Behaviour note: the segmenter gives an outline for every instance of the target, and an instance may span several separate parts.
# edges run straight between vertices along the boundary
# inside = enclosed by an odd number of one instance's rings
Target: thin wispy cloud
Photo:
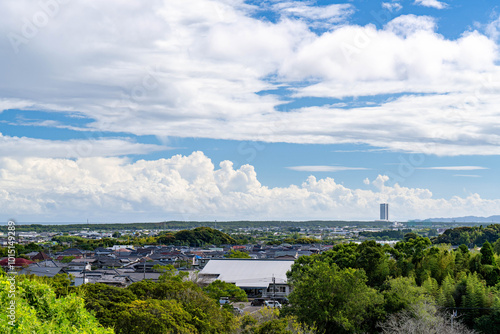
[[[484,170],[489,168],[478,166],[439,166],[435,167],[419,167],[415,169],[430,170],[442,170],[461,171],[480,170]]]
[[[479,178],[482,176],[478,175],[472,175],[460,174],[456,174],[452,176],[457,177],[462,177],[475,178]]]
[[[369,168],[354,167],[336,166],[323,166],[320,165],[316,166],[297,166],[285,167],[288,169],[296,171],[309,172],[331,172],[348,171],[365,170],[369,170]]]
[[[381,4],[382,8],[384,8],[392,12],[394,11],[398,11],[402,9],[403,7],[400,3],[396,2],[384,2]]]

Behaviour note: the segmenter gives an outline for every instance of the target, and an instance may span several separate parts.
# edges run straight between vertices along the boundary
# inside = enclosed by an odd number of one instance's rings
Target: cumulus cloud
[[[88,119],[83,129],[143,135],[298,143],[362,143],[391,150],[446,155],[473,154],[499,154],[498,107],[500,87],[495,79],[500,75],[497,45],[493,39],[476,31],[465,33],[457,39],[448,39],[436,32],[436,23],[432,18],[410,15],[396,17],[380,30],[373,25],[359,26],[343,21],[353,7],[349,5],[314,6],[292,2],[275,3],[282,18],[276,22],[256,18],[259,9],[240,0],[178,0],[123,3],[117,0],[60,3],[57,11],[49,12],[38,2],[20,0],[0,2],[0,10],[6,18],[0,22],[0,33],[8,37],[0,40],[0,88],[2,95],[0,109],[41,110],[76,113]],[[283,87],[292,92],[290,98],[315,97],[342,99],[349,97],[368,97],[374,105],[327,105],[279,112],[276,108],[284,103],[278,95],[258,93],[264,91],[270,92]],[[342,22],[322,34],[311,31],[311,21]],[[389,99],[379,98],[392,94],[400,94]]]
[[[409,188],[398,185],[388,185],[388,177],[380,174],[374,181],[365,180],[365,184],[373,189],[352,189],[338,183],[332,178],[319,179],[311,175],[300,185],[270,188],[260,183],[253,166],[245,165],[235,169],[230,161],[224,161],[217,167],[201,152],[195,152],[188,156],[176,155],[168,159],[131,161],[125,158],[81,158],[76,160],[43,158],[0,158],[0,203],[5,220],[15,216],[19,221],[30,220],[83,221],[88,218],[92,221],[160,221],[166,219],[196,220],[229,219],[293,219],[359,219],[372,220],[377,218],[379,203],[386,202],[391,204],[391,215],[396,219],[427,218],[431,216],[486,215],[496,214],[500,209],[500,200],[484,199],[474,193],[467,197],[435,198],[428,189]]]
[[[449,4],[436,0],[415,0],[415,4],[427,7],[430,7],[438,9],[443,9],[447,7],[448,5]]]

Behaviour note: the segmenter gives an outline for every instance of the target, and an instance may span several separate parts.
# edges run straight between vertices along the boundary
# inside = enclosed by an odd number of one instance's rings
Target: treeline
[[[394,247],[378,244],[374,241],[366,241],[360,244],[340,244],[321,254],[301,257],[297,260],[288,274],[289,282],[294,288],[289,298],[291,306],[285,312],[297,317],[302,323],[316,327],[319,333],[379,333],[400,333],[411,332],[409,325],[420,328],[422,333],[464,333],[473,329],[481,333],[500,333],[500,327],[500,283],[500,258],[490,243],[486,242],[480,252],[472,252],[464,245],[453,251],[446,245],[432,246],[430,239],[417,236],[407,241],[398,242]],[[463,331],[451,331],[449,319],[452,310],[457,310],[456,328],[463,325]]]
[[[195,247],[197,247],[209,244],[218,245],[228,244],[229,245],[233,245],[238,244],[236,240],[227,234],[215,229],[208,227],[199,227],[191,230],[184,230],[174,233],[168,232],[164,233],[160,233],[156,239],[156,242],[160,244],[173,245],[185,245]]]
[[[193,247],[207,245],[221,245],[225,244],[232,245],[238,244],[236,240],[227,234],[217,230],[207,227],[200,227],[190,230],[182,230],[175,233],[169,232],[164,232],[160,233],[156,236],[148,236],[124,237],[116,239],[106,238],[96,240],[84,238],[76,236],[56,236],[52,238],[52,241],[69,244],[73,247],[76,247],[87,250],[92,250],[98,247],[109,247],[118,244],[126,245],[131,244],[140,246],[147,245],[184,245]]]
[[[360,231],[359,234],[360,237],[379,239],[392,240],[401,240],[403,239],[405,234],[411,232],[411,229],[400,229],[396,230],[386,230],[374,232],[370,231]]]
[[[209,226],[224,229],[255,228],[295,228],[299,226],[303,228],[333,227],[352,226],[381,228],[382,227],[387,227],[389,223],[376,221],[328,221],[315,220],[311,221],[219,221],[215,222],[199,221],[177,221],[155,222],[125,223],[107,223],[85,224],[16,224],[16,231],[21,232],[27,232],[31,231],[38,232],[69,232],[90,229],[94,231],[108,231],[110,232],[124,230],[134,231],[143,230],[169,230],[190,229],[198,227]],[[0,231],[7,232],[6,226],[0,226]]]
[[[500,237],[500,224],[493,224],[485,227],[481,226],[469,227],[460,227],[447,230],[442,234],[432,241],[436,244],[442,243],[454,245],[458,246],[459,245],[464,244],[470,247],[483,245],[482,244],[487,241],[490,243],[497,241]]]

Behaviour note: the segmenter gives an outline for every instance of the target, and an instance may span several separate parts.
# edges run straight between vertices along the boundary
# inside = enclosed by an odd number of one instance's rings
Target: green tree
[[[368,285],[372,286],[379,286],[386,280],[389,275],[389,266],[388,262],[389,256],[385,252],[384,247],[374,241],[366,241],[357,246],[358,257],[356,261],[356,267],[364,270],[368,278]]]
[[[158,283],[146,280],[134,283],[127,288],[136,295],[139,300],[146,301],[150,299],[167,300],[174,300],[178,301],[184,310],[191,315],[192,319],[191,324],[196,327],[199,333],[229,333],[236,325],[235,317],[228,310],[219,307],[218,302],[211,298],[200,289],[197,285],[190,281],[170,280]]]
[[[177,300],[161,300],[149,299],[145,301],[135,300],[124,310],[119,314],[119,321],[116,326],[116,332],[119,334],[152,334],[175,333],[197,333],[196,327],[192,324],[193,318],[182,306]]]
[[[75,260],[75,256],[64,256],[61,261],[61,263],[70,263],[74,258]]]
[[[240,327],[238,333],[241,334],[312,334],[317,332],[315,330],[298,322],[296,317],[289,315],[283,316],[277,308],[263,308],[259,311],[257,316],[244,315],[241,319]]]
[[[36,280],[32,280],[27,277],[18,277],[16,284],[17,290],[14,298],[16,306],[15,314],[16,318],[14,326],[9,325],[10,320],[7,316],[11,298],[8,296],[10,292],[10,284],[5,275],[0,275],[0,333],[11,334],[23,334],[27,333],[48,334],[59,333],[63,334],[82,333],[105,334],[112,334],[113,330],[102,327],[93,315],[85,309],[83,299],[75,294],[57,298],[53,288],[47,284]]]
[[[461,293],[457,297],[461,298],[461,307],[467,308],[471,309],[464,313],[464,322],[471,327],[474,325],[476,320],[484,314],[484,311],[479,308],[489,308],[493,303],[493,297],[485,282],[481,280],[477,273],[473,273],[468,275],[462,280],[457,288],[458,288]]]
[[[496,240],[493,244],[493,246],[492,244],[494,250],[497,255],[500,255],[500,238]]]
[[[411,240],[412,239],[417,239],[419,236],[415,233],[411,232],[404,234],[404,241],[406,241],[406,242]]]
[[[289,312],[297,317],[299,321],[317,328],[320,333],[350,333],[368,329],[379,317],[382,311],[383,296],[375,290],[366,285],[367,278],[364,271],[350,268],[340,269],[338,265],[334,264],[329,265],[324,262],[315,262],[307,266],[307,270],[289,273],[289,281],[294,289],[289,297],[290,303]]]
[[[164,265],[166,266],[158,265],[154,265],[152,269],[163,274],[159,276],[158,281],[161,282],[165,282],[173,280],[176,281],[182,282],[185,278],[189,276],[188,272],[177,271],[173,265]]]
[[[462,272],[468,273],[469,271],[470,252],[468,248],[465,244],[461,244],[457,249],[455,253],[455,276]]]
[[[246,252],[231,249],[225,256],[227,258],[238,258],[247,259],[251,258],[249,254]]]
[[[137,298],[130,290],[116,287],[112,287],[101,283],[95,284],[86,284],[80,287],[85,297],[85,305],[88,310],[94,312],[94,313],[101,324],[106,327],[113,327],[119,318],[119,314],[133,301],[137,299]]]
[[[247,295],[246,295],[245,291],[238,287],[234,284],[225,282],[220,280],[216,280],[209,284],[204,290],[209,296],[217,301],[219,301],[221,297],[229,297],[230,300],[234,302],[244,302],[248,301]]]
[[[417,286],[414,277],[398,277],[387,281],[385,288],[387,289],[383,292],[384,298],[384,308],[387,313],[394,313],[414,305],[425,302],[430,303],[434,302],[432,298],[425,288]]]
[[[51,279],[50,283],[54,289],[55,292],[57,297],[64,296],[68,295],[72,290],[74,288],[70,287],[72,283],[74,278],[72,275],[64,274],[57,274]]]
[[[480,251],[481,253],[481,264],[486,265],[495,265],[495,262],[494,251],[492,246],[487,240],[483,245]]]

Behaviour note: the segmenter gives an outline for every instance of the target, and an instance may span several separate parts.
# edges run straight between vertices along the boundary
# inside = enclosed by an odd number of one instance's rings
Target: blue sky
[[[106,1],[69,2],[58,0],[36,2],[24,1],[1,3],[0,80],[0,218],[24,221],[125,221],[261,219],[378,219],[378,203],[390,202],[391,218],[398,220],[469,215],[488,216],[500,213],[498,170],[500,166],[499,61],[500,9],[493,1],[279,1],[208,0],[132,2]]]

